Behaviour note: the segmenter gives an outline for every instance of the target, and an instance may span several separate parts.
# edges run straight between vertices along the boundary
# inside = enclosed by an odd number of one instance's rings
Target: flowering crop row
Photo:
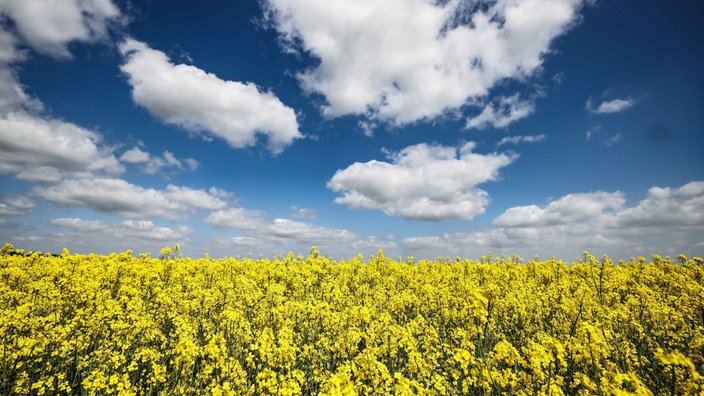
[[[8,245],[0,253],[0,335],[2,339],[0,386],[1,394],[254,394],[299,395],[435,394],[458,395],[512,394],[521,395],[702,394],[704,390],[704,269],[701,258],[642,258],[618,264],[589,255],[571,264],[556,259],[523,262],[518,256],[480,259],[392,260],[382,254],[337,261],[321,256],[314,247],[308,257],[290,255],[273,259],[189,259],[164,249],[160,258],[134,257],[130,251],[109,256],[20,254]]]

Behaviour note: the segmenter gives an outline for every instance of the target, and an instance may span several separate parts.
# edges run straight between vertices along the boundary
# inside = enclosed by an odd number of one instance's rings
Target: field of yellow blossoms
[[[525,261],[519,257],[483,257],[478,260],[441,258],[436,260],[392,259],[382,255],[334,261],[312,247],[310,255],[267,258],[190,259],[181,257],[177,249],[165,248],[158,259],[126,252],[104,256],[96,255],[22,253],[7,244],[0,253],[0,335],[3,341],[0,362],[0,394],[265,395],[502,395],[688,395],[704,393],[704,266],[702,258],[637,258],[617,263],[585,253],[584,258],[571,263],[554,259]]]

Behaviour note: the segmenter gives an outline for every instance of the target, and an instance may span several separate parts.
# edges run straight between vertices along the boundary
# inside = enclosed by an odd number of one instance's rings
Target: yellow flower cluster
[[[704,266],[701,258],[640,258],[618,263],[588,255],[570,264],[556,259],[524,262],[519,256],[469,260],[442,258],[435,260],[393,260],[382,255],[334,261],[313,248],[310,255],[267,258],[189,259],[176,254],[180,247],[161,250],[159,259],[127,252],[105,256],[71,254],[66,250],[59,256],[20,252],[9,245],[0,251],[0,333],[1,339],[0,394],[31,394],[146,395],[150,394],[275,395],[477,395],[500,394],[529,395],[613,395],[702,394],[704,390]]]

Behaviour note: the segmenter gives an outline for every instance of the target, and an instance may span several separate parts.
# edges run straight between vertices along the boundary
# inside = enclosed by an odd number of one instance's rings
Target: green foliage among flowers
[[[640,258],[615,264],[607,257],[599,260],[585,252],[584,258],[570,264],[557,259],[524,261],[518,256],[469,260],[442,258],[435,260],[393,260],[382,255],[334,261],[313,248],[310,255],[263,258],[192,259],[182,257],[179,246],[162,250],[159,259],[127,252],[105,256],[63,253],[59,256],[19,253],[10,244],[0,251],[0,333],[1,339],[0,394],[77,394],[348,395],[389,394],[406,395],[541,395],[617,395],[702,394],[704,390],[704,268],[701,258]]]

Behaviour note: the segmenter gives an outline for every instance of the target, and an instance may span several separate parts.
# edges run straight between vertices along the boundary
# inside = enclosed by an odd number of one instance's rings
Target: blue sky
[[[335,258],[374,254],[381,248],[388,256],[477,257],[487,253],[574,259],[584,250],[620,258],[643,255],[701,255],[704,250],[704,78],[701,74],[704,7],[700,2],[543,0],[449,1],[334,1],[275,0],[243,1],[62,1],[0,1],[0,239],[28,250],[108,253],[129,249],[156,254],[160,248],[179,242],[189,256],[306,254],[312,245]]]

